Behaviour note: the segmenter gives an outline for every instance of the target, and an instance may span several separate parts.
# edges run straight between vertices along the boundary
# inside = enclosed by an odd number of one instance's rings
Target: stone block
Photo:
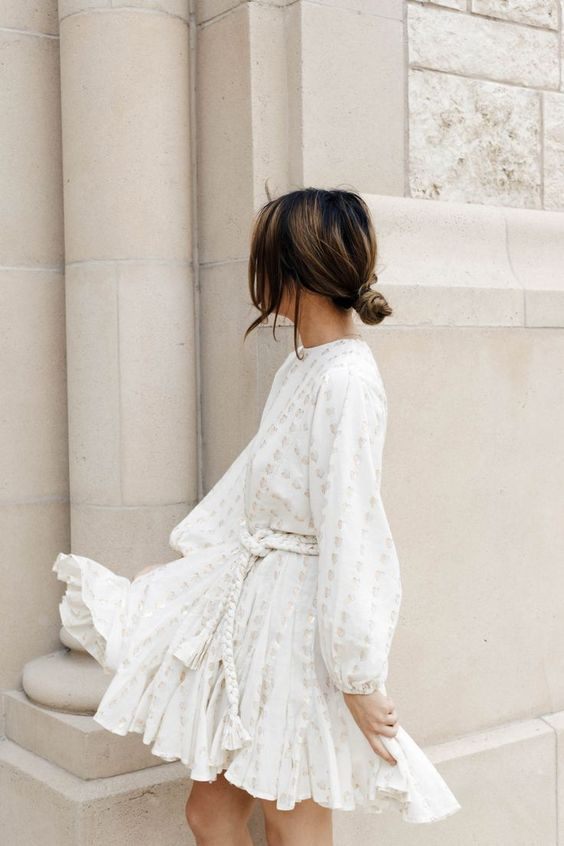
[[[318,0],[318,4],[345,9],[365,15],[372,15],[399,20],[403,19],[403,0],[380,0],[376,3],[372,0]],[[238,0],[198,0],[197,7],[198,23],[207,22],[215,17],[235,9],[239,4]],[[294,5],[295,0],[265,0],[260,5],[264,7],[281,9]],[[302,0],[296,5],[304,5]]]
[[[436,5],[458,10],[462,11],[466,11],[467,7],[467,0],[416,0],[422,4],[432,3]]]
[[[505,326],[522,326],[525,321],[523,292],[517,288],[470,287],[441,285],[428,286],[424,285],[409,286],[380,284],[379,288],[393,309],[393,314],[385,318],[387,326]]]
[[[558,29],[558,0],[471,0],[472,12],[502,19],[512,20],[521,23],[553,29]]]
[[[376,3],[371,0],[317,0],[317,5],[322,5],[328,7],[333,7],[358,13],[364,16],[369,15],[377,16],[397,20],[402,20],[404,16],[404,5],[403,0],[380,0]],[[288,5],[292,0],[285,0]]]
[[[70,265],[66,274],[66,294],[69,428],[69,468],[72,491],[77,500],[117,506],[121,503],[121,447],[119,430],[120,410],[120,391],[119,368],[120,363],[118,274],[117,265],[109,262]]]
[[[530,290],[525,292],[526,325],[532,327],[557,327],[564,328],[564,291],[538,290]]]
[[[540,126],[540,94],[535,91],[430,71],[413,69],[409,76],[410,122],[410,185],[412,196],[453,201],[539,208],[541,204],[541,180],[539,154]]]
[[[250,54],[255,58],[249,67],[250,82],[252,93],[252,143],[254,159],[251,178],[255,205],[268,200],[264,184],[268,184],[271,194],[275,196],[287,185],[292,145],[299,142],[299,137],[293,139],[289,128],[290,114],[287,106],[288,98],[289,80],[292,70],[288,65],[288,54],[293,49],[293,28],[289,28],[287,9],[272,3],[250,3],[249,10],[249,26]],[[242,231],[244,239],[241,255],[245,255],[249,247],[253,208],[243,211],[245,227]],[[226,198],[231,205],[233,197]]]
[[[561,823],[564,819],[564,711],[543,715],[542,719],[554,730],[556,736],[557,772],[558,774],[557,787],[558,816],[560,821],[559,830],[559,836],[557,840],[557,846],[564,846],[564,828]]]
[[[240,4],[239,0],[197,0],[196,7],[198,24],[211,22],[215,17],[219,17],[228,13],[235,11]],[[277,5],[281,7],[287,5],[287,0],[277,0],[271,5]]]
[[[242,3],[231,13],[220,17],[201,29],[198,35],[198,81],[197,95],[198,131],[199,257],[202,264],[219,261],[240,259],[248,253],[249,235],[253,204],[253,191],[254,151],[252,137],[250,30],[249,18],[251,14],[247,3]]]
[[[57,0],[43,0],[39,2],[35,0],[3,0],[1,8],[1,21],[2,27],[18,29],[37,34],[54,35],[58,34]]]
[[[544,206],[549,209],[564,210],[564,93],[545,92],[543,96],[543,133],[544,154],[543,158],[544,180]]]
[[[133,846],[141,842],[146,846],[175,846],[179,843],[194,843],[186,824],[184,807],[191,786],[184,766],[180,762],[168,763],[129,774],[84,781],[7,739],[0,742],[0,788],[3,798],[0,809],[0,828],[9,846],[29,846],[41,843],[45,846],[91,846],[98,843],[107,846]]]
[[[67,291],[71,480],[74,501],[103,506],[154,506],[193,499],[197,483],[196,454],[196,398],[194,360],[194,313],[191,269],[185,265],[140,262],[120,263],[103,262],[72,265],[67,272]]]
[[[560,38],[560,51],[561,65],[564,65],[564,22],[561,26]],[[560,0],[560,18],[561,22],[564,21],[564,0]],[[564,92],[564,74],[561,74],[560,90]]]
[[[61,21],[62,112],[64,121],[65,223],[66,262],[94,259],[162,258],[172,260],[187,260],[191,252],[191,168],[189,148],[190,77],[189,70],[189,40],[185,20],[166,14],[143,14],[132,8],[121,7],[110,12],[70,15]]]
[[[191,499],[196,495],[198,474],[197,435],[195,322],[192,271],[188,266],[145,263],[122,263],[117,267],[119,291],[119,351],[121,462],[121,492],[123,505],[168,505]]]
[[[86,780],[103,778],[128,773],[163,764],[163,760],[152,753],[149,745],[143,743],[142,735],[132,732],[124,736],[118,736],[104,729],[89,716],[66,713],[39,706],[30,701],[23,691],[12,690],[4,693],[6,712],[6,737],[13,742],[70,773]],[[85,678],[78,677],[75,683],[80,684]],[[103,674],[107,687],[109,676]]]
[[[559,40],[558,33],[475,16],[454,13],[448,10],[411,3],[408,7],[409,60],[412,65],[527,86],[559,89]]]
[[[399,19],[385,18],[321,4],[302,3],[300,25],[299,89],[291,88],[291,95],[299,98],[300,127],[294,129],[300,133],[300,170],[294,161],[293,171],[304,184],[332,187],[344,183],[358,190],[381,194],[404,195],[405,143],[404,104],[406,95],[403,22]]]
[[[0,270],[0,314],[2,341],[2,354],[0,358],[0,379],[4,412],[0,417],[0,440],[3,446],[1,485],[2,499],[13,503],[52,497],[67,498],[68,492],[67,414],[65,344],[65,299],[63,274],[59,271],[20,268]]]
[[[247,283],[247,264],[241,261],[200,268],[201,359],[207,363],[202,373],[202,407],[204,439],[203,443],[204,491],[209,490],[255,433],[262,410],[258,400],[257,373],[261,368],[258,352],[257,329],[244,339],[244,331],[259,314],[250,301]]]
[[[383,326],[424,325],[560,326],[564,280],[562,269],[564,258],[564,214],[552,211],[514,208],[449,201],[440,203],[419,199],[366,195],[376,232],[378,245],[378,285],[394,310]]]
[[[558,211],[515,209],[506,209],[507,239],[507,250],[515,276],[525,290],[560,292],[564,289],[563,263],[564,259],[564,215]]]
[[[504,210],[498,207],[456,202],[438,203],[423,199],[366,195],[378,241],[377,271],[380,283],[392,286],[424,287],[441,289],[478,288],[486,293],[486,289],[512,289],[516,282],[506,250]]]
[[[60,112],[59,54],[57,38],[39,37],[3,28],[0,32],[2,60],[0,67],[0,113],[2,117],[2,153],[0,157],[0,214],[2,221],[2,236],[0,250],[0,265],[58,267],[63,261],[63,230]],[[8,3],[7,16],[2,19],[2,26],[49,26],[48,8],[52,4],[24,3],[18,13],[16,3]]]
[[[423,327],[409,330],[383,324],[368,333],[387,388],[389,412],[382,492],[402,568],[404,599],[392,652],[388,689],[408,730],[421,743],[435,743],[465,732],[482,730],[496,723],[528,718],[547,711],[564,700],[564,677],[561,671],[561,644],[564,640],[564,618],[561,612],[564,578],[560,559],[564,541],[564,457],[560,445],[564,422],[564,381],[561,375],[564,341],[561,329]]]
[[[61,584],[49,574],[49,567],[60,549],[69,543],[68,504],[66,498],[55,498],[0,506],[0,536],[2,540],[0,555],[0,570],[2,578],[2,614],[0,618],[0,688],[21,686],[22,667],[28,660],[60,646],[59,639],[60,622],[58,612]]]
[[[72,14],[101,10],[111,10],[120,6],[142,11],[159,12],[175,16],[187,21],[189,16],[189,0],[127,0],[123,3],[110,0],[59,0],[59,15],[61,20]]]

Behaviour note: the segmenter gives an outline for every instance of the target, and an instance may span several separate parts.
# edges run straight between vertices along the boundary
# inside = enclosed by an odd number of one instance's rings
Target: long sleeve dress
[[[386,395],[376,360],[364,339],[345,338],[301,350],[303,361],[292,350],[276,372],[257,432],[210,491],[171,532],[169,542],[178,557],[130,581],[90,558],[60,552],[52,568],[67,586],[59,607],[62,623],[112,677],[93,719],[114,734],[140,733],[156,757],[185,764],[192,779],[213,781],[222,770],[228,780],[257,797],[276,801],[277,809],[288,810],[307,797],[328,808],[374,812],[395,808],[407,822],[431,822],[454,814],[461,806],[433,764],[400,723],[395,737],[379,736],[398,764],[393,766],[377,755],[349,712],[342,692],[365,694],[386,689],[389,651],[398,619],[402,590],[398,559],[380,493],[387,410]]]

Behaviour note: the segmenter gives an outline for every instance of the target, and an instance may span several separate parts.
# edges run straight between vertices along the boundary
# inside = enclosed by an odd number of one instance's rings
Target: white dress
[[[170,546],[182,556],[130,581],[88,557],[60,552],[52,568],[67,586],[59,607],[62,623],[112,677],[93,719],[114,734],[140,733],[154,754],[167,761],[182,760],[193,780],[214,780],[219,773],[254,796],[274,800],[281,811],[310,796],[323,807],[379,813],[389,808],[398,810],[405,822],[433,822],[455,813],[461,806],[434,766],[400,723],[396,737],[379,736],[398,763],[393,767],[376,754],[349,712],[341,692],[365,693],[385,688],[390,648],[402,595],[398,558],[380,495],[381,463],[387,420],[386,394],[372,350],[362,338],[345,338],[301,350],[305,357],[300,361],[292,350],[276,372],[257,432],[215,485],[170,534]]]

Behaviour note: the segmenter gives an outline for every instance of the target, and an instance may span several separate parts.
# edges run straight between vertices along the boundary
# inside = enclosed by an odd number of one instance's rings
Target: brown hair
[[[252,230],[248,271],[249,290],[253,304],[261,313],[246,330],[244,338],[275,311],[273,333],[275,337],[276,321],[285,288],[295,292],[294,329],[294,347],[296,351],[301,288],[329,297],[334,304],[344,309],[355,308],[364,324],[377,324],[393,312],[382,294],[372,288],[378,277],[374,269],[377,256],[377,242],[368,207],[357,193],[344,190],[326,190],[309,187],[287,193],[264,204],[256,214]]]

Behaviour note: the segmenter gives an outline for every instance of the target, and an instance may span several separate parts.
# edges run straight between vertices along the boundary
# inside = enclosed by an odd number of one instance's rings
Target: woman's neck
[[[353,313],[352,309],[345,310],[337,308],[324,297],[302,296],[300,307],[300,317],[298,330],[301,341],[304,347],[312,347],[345,337],[359,336],[360,332],[352,317]]]

